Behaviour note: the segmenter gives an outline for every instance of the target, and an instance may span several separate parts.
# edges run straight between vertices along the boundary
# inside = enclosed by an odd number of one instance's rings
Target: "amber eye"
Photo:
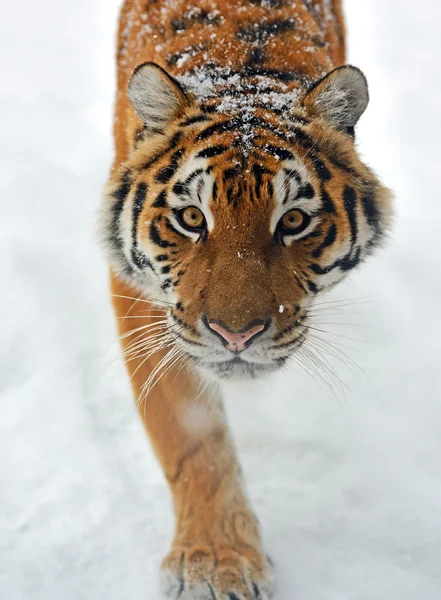
[[[292,209],[283,215],[278,224],[277,228],[277,232],[279,236],[291,235],[296,235],[301,233],[307,228],[311,221],[311,217],[306,213],[301,210],[297,209]]]
[[[191,206],[180,210],[176,212],[176,215],[182,227],[183,227],[189,231],[200,232],[204,230],[206,225],[204,216],[202,212],[196,207]]]

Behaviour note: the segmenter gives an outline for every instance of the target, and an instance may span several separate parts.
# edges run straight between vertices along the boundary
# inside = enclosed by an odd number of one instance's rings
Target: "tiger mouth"
[[[220,380],[255,379],[273,373],[279,369],[278,363],[265,363],[267,364],[247,362],[241,359],[231,359],[223,362],[212,363],[201,360],[198,364],[199,369],[210,376]]]
[[[197,368],[205,374],[220,380],[232,380],[257,379],[277,372],[286,362],[289,358],[288,355],[270,362],[261,363],[244,360],[239,355],[224,361],[212,362],[204,360],[196,360]]]

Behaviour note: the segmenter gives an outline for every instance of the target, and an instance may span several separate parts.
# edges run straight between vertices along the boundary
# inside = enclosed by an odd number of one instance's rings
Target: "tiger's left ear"
[[[337,129],[346,130],[354,127],[367,107],[369,100],[368,86],[366,78],[360,69],[347,65],[335,69],[313,85],[308,91],[303,101],[306,108],[309,112],[326,120]]]
[[[158,65],[154,63],[147,62],[140,65],[135,69],[128,86],[128,97],[130,102],[138,115],[142,120],[145,126],[149,128],[161,128],[174,119],[188,107],[189,101],[183,89],[177,81]]]

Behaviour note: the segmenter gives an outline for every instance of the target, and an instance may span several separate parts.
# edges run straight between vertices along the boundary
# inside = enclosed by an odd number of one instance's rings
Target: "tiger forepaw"
[[[165,559],[162,566],[162,583],[163,591],[167,597],[176,600],[268,600],[273,597],[274,585],[274,579],[272,567],[267,559],[255,549],[248,547],[239,550],[229,547],[216,547],[212,545],[200,544],[195,544],[189,547],[181,548],[175,547]]]

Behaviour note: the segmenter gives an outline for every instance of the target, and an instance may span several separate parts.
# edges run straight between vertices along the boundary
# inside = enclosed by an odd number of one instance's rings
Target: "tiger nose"
[[[250,345],[252,338],[255,338],[257,334],[264,332],[268,328],[270,320],[262,321],[254,321],[247,326],[244,330],[238,331],[231,331],[216,321],[211,321],[206,317],[204,321],[207,327],[216,334],[222,338],[222,342],[227,349],[233,352],[240,352],[246,349]]]

